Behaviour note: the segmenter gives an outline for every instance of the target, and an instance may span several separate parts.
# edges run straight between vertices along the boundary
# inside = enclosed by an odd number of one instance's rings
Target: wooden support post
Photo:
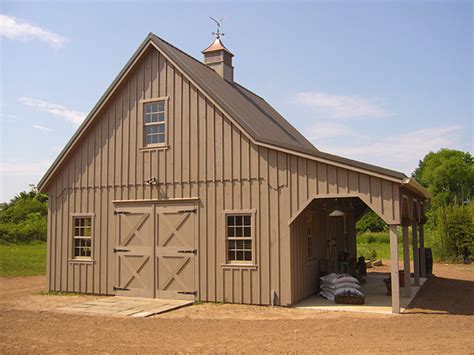
[[[418,235],[418,226],[417,221],[413,221],[412,226],[412,232],[413,252],[414,274],[414,282],[415,286],[419,286],[420,284],[420,273],[419,256]]]
[[[422,278],[426,278],[426,263],[425,254],[424,235],[424,224],[420,224],[419,227],[420,256],[420,275]]]
[[[394,225],[390,225],[390,244],[391,266],[391,282],[392,304],[392,313],[400,313],[400,299],[399,276],[398,248],[397,225],[393,224]]]
[[[403,224],[402,228],[403,245],[404,267],[404,296],[407,297],[411,297],[411,290],[410,269],[410,263],[409,240],[408,226]]]

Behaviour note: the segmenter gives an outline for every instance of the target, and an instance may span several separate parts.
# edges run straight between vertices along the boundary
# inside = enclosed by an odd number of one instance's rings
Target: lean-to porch
[[[357,196],[337,197],[321,197],[315,196],[290,222],[290,232],[292,291],[293,304],[298,304],[337,310],[344,308],[349,311],[351,307],[341,306],[317,296],[320,285],[320,276],[333,272],[354,274],[357,261],[357,251],[355,227],[357,220],[369,210],[369,206]],[[363,285],[365,296],[365,307],[381,307],[382,312],[400,313],[401,308],[406,307],[413,298],[426,276],[424,252],[423,224],[425,220],[423,203],[401,190],[400,213],[400,223],[389,223],[390,245],[390,273],[370,273],[367,278],[367,284]],[[398,233],[401,224],[403,265],[404,273],[401,281],[407,287],[400,287]],[[413,267],[410,269],[409,225],[412,233]],[[388,278],[393,293],[388,297],[384,278]],[[413,281],[409,278],[413,270]],[[364,308],[366,312],[372,308]],[[374,211],[380,215],[379,211]]]

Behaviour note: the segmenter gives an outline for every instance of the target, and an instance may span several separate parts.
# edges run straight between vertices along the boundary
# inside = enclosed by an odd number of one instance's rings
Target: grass
[[[82,296],[85,294],[80,293],[70,292],[52,291],[46,291],[42,290],[37,293],[37,295],[52,296]]]
[[[19,276],[40,275],[46,273],[46,243],[40,241],[40,243],[5,245],[0,245],[0,276],[7,277]]]
[[[359,233],[357,237],[357,256],[364,256],[366,260],[385,259],[385,260],[390,259],[390,246],[389,231],[376,233],[370,232]],[[398,247],[399,259],[403,261],[403,240],[400,230],[398,233]],[[430,238],[429,232],[425,230],[425,247],[429,248],[431,246],[426,243]],[[409,231],[410,239],[409,243],[410,249],[410,259],[412,259],[412,247],[411,230]]]

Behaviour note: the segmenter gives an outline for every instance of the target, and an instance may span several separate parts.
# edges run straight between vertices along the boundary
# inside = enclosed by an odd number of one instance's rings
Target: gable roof
[[[301,153],[305,156],[319,158],[325,161],[333,162],[387,176],[402,182],[407,178],[403,173],[321,152],[271,106],[264,99],[237,83],[230,83],[223,79],[213,70],[206,65],[155,35],[150,33],[131,58],[97,103],[38,184],[38,188],[42,190],[50,178],[59,167],[66,156],[89,126],[106,101],[150,44],[154,45],[176,66],[202,90],[233,120],[258,144],[267,145],[276,149],[281,149],[292,153]]]
[[[278,146],[303,153],[313,154],[318,150],[300,133],[262,99],[256,100],[255,95],[244,89],[240,85],[223,80],[216,72],[203,63],[199,61],[155,35],[151,34],[150,38],[153,43],[182,70],[206,93],[211,96],[218,106],[228,114],[256,141]]]

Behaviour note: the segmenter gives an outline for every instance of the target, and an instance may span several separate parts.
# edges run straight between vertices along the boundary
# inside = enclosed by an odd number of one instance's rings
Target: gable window
[[[157,101],[144,103],[144,140],[146,146],[155,145],[162,145],[166,144],[166,100],[159,100]]]
[[[73,254],[75,259],[90,259],[92,256],[92,217],[88,216],[76,216],[72,218],[74,222],[73,227],[74,249]]]
[[[227,250],[227,263],[251,263],[253,259],[253,247],[252,214],[226,214],[226,228]]]

